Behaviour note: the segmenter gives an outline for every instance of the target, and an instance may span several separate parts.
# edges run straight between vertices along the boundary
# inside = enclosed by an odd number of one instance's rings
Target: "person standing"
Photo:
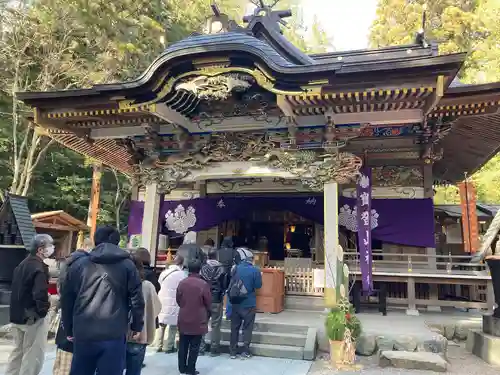
[[[183,244],[179,246],[178,250],[177,250],[176,254],[182,256],[184,260],[184,268],[187,272],[188,264],[194,260],[198,260],[202,265],[205,261],[206,257],[201,247],[196,244],[196,232],[187,232],[184,237]]]
[[[205,243],[201,248],[205,256],[206,257],[207,257],[210,251],[215,248],[215,243],[213,239],[209,238],[205,241]]]
[[[62,319],[60,318],[55,340],[57,349],[56,352],[56,356],[53,368],[53,375],[70,375],[71,365],[73,354],[73,343],[68,338]],[[61,295],[62,290],[66,276],[67,267],[80,257],[85,256],[92,250],[93,244],[90,238],[86,237],[84,240],[82,248],[77,250],[68,257],[65,260],[61,265],[58,280],[57,282],[58,294]]]
[[[134,332],[130,332],[127,342],[126,359],[126,371],[125,375],[140,375],[142,370],[147,346],[151,344],[154,340],[156,328],[156,319],[161,309],[161,303],[156,292],[154,285],[149,281],[145,279],[143,260],[138,254],[135,254],[133,259],[142,281],[142,290],[145,304],[144,313],[144,326],[140,334],[134,337]]]
[[[143,265],[144,275],[144,279],[152,283],[157,293],[160,291],[160,286],[158,278],[156,272],[155,268],[151,266],[151,256],[149,251],[143,247],[139,247],[134,253],[138,256],[141,261]]]
[[[179,312],[179,307],[176,300],[176,294],[179,283],[186,277],[186,275],[183,269],[184,258],[178,254],[174,260],[174,264],[169,266],[169,268],[163,271],[160,275],[159,281],[161,286],[159,296],[161,303],[161,311],[158,318],[160,326],[158,350],[158,352],[162,352],[163,348],[165,332],[168,326],[166,345],[166,353],[172,353],[176,351],[175,346],[175,338],[177,334],[177,323]]]
[[[220,338],[220,331],[223,313],[223,301],[225,292],[227,288],[227,277],[222,264],[217,259],[218,252],[213,248],[208,254],[208,258],[207,263],[202,266],[200,274],[201,278],[209,284],[211,291],[211,307],[210,312],[211,334],[211,340],[210,351],[212,356],[216,356],[219,354]],[[200,355],[203,355],[205,351],[205,347],[204,336],[200,347]]]
[[[137,337],[143,328],[144,304],[141,279],[129,253],[118,247],[120,236],[117,230],[109,226],[97,228],[94,238],[96,246],[88,255],[80,257],[72,262],[67,268],[61,296],[62,320],[68,336],[73,342],[73,357],[70,375],[92,375],[96,373],[108,375],[122,375],[125,366],[126,348],[126,339],[129,329],[134,332],[133,337]]]
[[[10,319],[14,340],[14,348],[9,358],[6,375],[37,375],[41,372],[43,365],[49,325],[47,317],[50,306],[48,291],[49,274],[48,267],[43,260],[48,258],[55,252],[53,237],[46,234],[36,234],[30,245],[29,254],[15,269],[13,275],[10,305]]]
[[[233,271],[229,292],[232,308],[231,315],[230,354],[232,359],[236,358],[238,351],[238,341],[240,328],[242,328],[243,334],[243,343],[242,358],[251,358],[250,348],[256,312],[256,290],[262,288],[262,276],[259,268],[255,267],[252,263],[253,255],[251,251],[245,248],[238,248],[236,258],[236,266]],[[234,299],[231,295],[233,294],[233,289],[238,289],[238,298]]]
[[[198,357],[202,336],[208,332],[208,321],[211,304],[211,300],[210,287],[199,275],[201,264],[199,260],[192,260],[188,265],[189,276],[180,282],[177,289],[176,298],[178,304],[180,308],[178,320],[178,327],[180,335],[178,357],[178,366],[180,374],[194,375],[199,373],[196,370],[196,362]]]

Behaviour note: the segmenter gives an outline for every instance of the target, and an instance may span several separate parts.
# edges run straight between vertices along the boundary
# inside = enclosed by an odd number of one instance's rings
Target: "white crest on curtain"
[[[338,219],[339,221],[339,225],[343,226],[347,229],[353,232],[358,232],[357,213],[357,207],[352,208],[347,204],[340,208],[339,213]],[[372,230],[378,227],[378,222],[379,214],[375,209],[371,209],[371,228]]]
[[[182,204],[179,204],[173,212],[170,209],[165,216],[167,229],[175,232],[181,234],[185,233],[196,224],[197,219],[195,209],[193,206],[189,206],[186,210]]]

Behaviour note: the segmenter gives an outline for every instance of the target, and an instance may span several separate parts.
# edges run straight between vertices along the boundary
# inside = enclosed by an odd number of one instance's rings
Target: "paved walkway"
[[[200,357],[198,361],[198,369],[201,375],[219,375],[223,374],[246,375],[307,375],[312,363],[313,362],[271,358],[257,357],[247,360],[231,360],[228,355],[224,355],[214,358],[207,356]],[[173,375],[178,374],[177,365],[177,354],[156,353],[152,348],[147,354],[145,362],[147,367],[142,370],[142,375]],[[7,342],[4,341],[0,343],[0,374],[5,373],[7,360],[12,346]],[[50,346],[41,375],[52,375],[52,369],[55,357],[55,349],[54,344]]]

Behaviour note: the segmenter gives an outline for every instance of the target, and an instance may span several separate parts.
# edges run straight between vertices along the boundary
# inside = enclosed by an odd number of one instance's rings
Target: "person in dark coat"
[[[48,291],[49,274],[48,267],[43,260],[49,258],[54,252],[54,242],[51,236],[46,234],[36,234],[31,243],[29,250],[30,254],[14,269],[10,305],[10,321],[12,325],[12,331],[14,338],[14,348],[9,358],[5,375],[15,375],[24,374],[35,375],[39,374],[43,367],[49,324],[47,316],[50,306]]]
[[[228,279],[223,266],[217,259],[217,250],[213,249],[208,253],[208,261],[202,266],[200,274],[201,278],[207,282],[211,289],[211,309],[210,313],[211,333],[211,340],[210,351],[212,356],[215,356],[219,354],[220,337],[220,331],[223,312],[223,303],[224,295],[228,287],[227,282]],[[203,339],[200,348],[200,355],[203,355],[205,351],[205,344]]]
[[[151,266],[151,257],[150,253],[145,247],[140,247],[134,252],[141,261],[143,266],[144,275],[144,279],[152,283],[155,288],[157,293],[159,292],[160,286],[155,268]]]
[[[69,375],[71,370],[71,365],[73,354],[73,342],[69,340],[62,319],[60,319],[58,329],[56,334],[55,341],[57,347],[55,360],[53,368],[53,375]],[[92,250],[93,244],[90,238],[85,238],[82,248],[78,249],[68,257],[61,266],[57,283],[58,294],[60,295],[65,281],[67,268],[76,260],[80,257],[87,255],[88,252]]]
[[[182,256],[184,260],[183,268],[187,271],[189,263],[193,260],[198,260],[202,265],[205,261],[206,257],[201,247],[196,244],[196,232],[187,232],[184,238],[183,244],[177,250],[176,254]]]
[[[67,334],[74,343],[71,375],[92,375],[96,373],[108,375],[122,375],[124,369],[126,352],[126,337],[130,329],[136,336],[143,330],[144,300],[142,292],[142,283],[136,267],[129,253],[118,247],[120,239],[119,233],[113,227],[99,227],[94,235],[95,248],[88,254],[82,254],[68,266],[61,296],[61,304],[62,318]]]
[[[180,374],[194,375],[199,373],[196,370],[196,362],[198,357],[202,336],[208,332],[208,322],[211,303],[211,297],[210,286],[200,276],[201,264],[199,260],[192,260],[188,265],[189,276],[180,282],[176,294],[176,301],[180,308],[179,313],[177,326],[180,334],[178,357],[178,366]]]

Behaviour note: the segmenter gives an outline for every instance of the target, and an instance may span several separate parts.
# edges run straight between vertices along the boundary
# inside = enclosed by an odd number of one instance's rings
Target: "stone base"
[[[447,368],[447,361],[439,355],[434,353],[424,352],[394,351],[384,351],[380,353],[379,362],[379,367],[392,367],[404,369],[410,369],[431,371],[440,372],[446,372]]]
[[[500,366],[500,337],[496,337],[485,333],[478,330],[471,330],[469,333],[466,345],[466,349],[475,355],[481,358],[486,362],[492,365]]]
[[[483,332],[489,335],[495,336],[496,337],[500,337],[500,319],[495,317],[492,315],[483,315]]]
[[[419,311],[415,309],[407,309],[406,311],[406,315],[413,316],[419,316]]]

